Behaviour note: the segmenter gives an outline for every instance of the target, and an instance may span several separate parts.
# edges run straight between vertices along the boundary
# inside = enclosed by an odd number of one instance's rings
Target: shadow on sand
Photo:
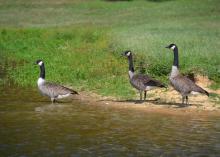
[[[118,103],[126,103],[137,104],[152,103],[154,105],[167,106],[169,108],[186,108],[191,106],[195,106],[198,107],[203,105],[199,104],[186,104],[171,102],[160,101],[160,98],[152,100],[135,100],[131,99],[125,100],[110,100],[112,99],[98,100],[101,101],[106,101]]]

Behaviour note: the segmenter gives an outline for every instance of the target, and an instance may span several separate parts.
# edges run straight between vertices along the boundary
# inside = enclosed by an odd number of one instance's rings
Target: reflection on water
[[[109,107],[99,106],[81,103],[77,100],[51,105],[49,100],[42,97],[35,91],[24,89],[20,90],[16,88],[10,89],[6,87],[0,87],[0,156],[10,156],[14,157],[21,156],[47,156],[51,157],[58,156],[146,156],[218,156],[220,153],[220,117],[203,117],[195,116],[179,116],[151,113],[147,113],[139,111],[134,111],[130,109],[118,109]]]

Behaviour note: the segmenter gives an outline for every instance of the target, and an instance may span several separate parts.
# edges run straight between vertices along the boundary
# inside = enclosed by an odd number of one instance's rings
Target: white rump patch
[[[40,86],[44,84],[45,82],[45,80],[44,79],[40,77],[37,82],[38,86]]]
[[[133,72],[129,70],[129,76],[131,79],[134,75],[134,72]]]
[[[174,44],[170,49],[174,50],[176,46]]]
[[[129,50],[129,53],[128,51],[126,55],[129,56],[130,56],[131,52]]]
[[[198,92],[193,91],[189,94],[196,95],[201,94]]]
[[[145,90],[147,90],[148,91],[153,89],[157,87],[154,86],[146,86]]]
[[[44,63],[41,61],[37,64],[40,66]]]
[[[58,95],[58,97],[56,98],[60,99],[70,96],[70,93],[63,95]]]

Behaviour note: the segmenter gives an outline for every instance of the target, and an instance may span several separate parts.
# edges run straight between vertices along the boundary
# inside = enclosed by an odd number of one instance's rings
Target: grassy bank
[[[66,84],[72,85],[78,88],[89,90],[93,90],[104,95],[110,95],[124,97],[131,97],[135,93],[129,85],[127,75],[127,60],[120,57],[120,52],[129,49],[134,51],[137,70],[141,70],[157,78],[166,82],[169,71],[172,64],[173,54],[164,47],[171,43],[175,43],[179,46],[180,56],[180,63],[182,72],[187,73],[191,72],[206,75],[217,83],[214,87],[219,87],[220,81],[220,45],[218,41],[220,36],[220,16],[219,12],[220,4],[218,0],[200,1],[196,0],[150,1],[141,0],[114,2],[97,0],[91,1],[72,1],[68,0],[60,1],[33,1],[21,0],[19,1],[0,1],[0,53],[12,63],[7,70],[11,78],[20,85],[25,86],[35,86],[39,71],[38,67],[33,67],[33,62],[37,59],[42,58],[46,63],[47,79]]]
[[[82,90],[94,90],[105,95],[111,95],[118,96],[116,95],[128,96],[134,93],[129,88],[129,84],[128,84],[125,70],[127,66],[124,60],[120,59],[108,50],[108,42],[105,36],[104,31],[100,30],[75,28],[76,29],[59,30],[61,29],[52,30],[54,29],[47,30],[43,29],[15,30],[5,30],[2,36],[1,47],[8,59],[12,63],[16,63],[9,71],[10,77],[18,84],[25,86],[36,86],[36,82],[39,74],[39,66],[34,66],[34,62],[38,59],[44,59],[46,66],[46,75],[47,79],[73,86]]]

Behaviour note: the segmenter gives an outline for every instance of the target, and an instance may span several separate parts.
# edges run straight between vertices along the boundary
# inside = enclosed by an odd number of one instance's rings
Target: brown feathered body
[[[67,97],[71,95],[72,94],[78,94],[77,92],[73,90],[68,88],[61,85],[59,85],[55,83],[47,82],[46,81],[44,82],[40,85],[38,87],[40,91],[42,94],[43,95],[50,97],[52,99],[59,99]]]
[[[176,90],[184,97],[185,97],[191,94],[201,93],[206,95],[209,96],[209,93],[208,92],[197,85],[191,80],[185,76],[184,76],[181,74],[180,74],[177,66],[172,66],[172,69],[169,79],[171,83],[171,84],[174,88]]]
[[[130,77],[130,82],[132,86],[138,90],[143,91],[148,91],[156,87],[166,87],[163,84],[158,81],[153,79],[150,77],[146,75],[141,74],[138,74],[134,75],[131,79]]]

